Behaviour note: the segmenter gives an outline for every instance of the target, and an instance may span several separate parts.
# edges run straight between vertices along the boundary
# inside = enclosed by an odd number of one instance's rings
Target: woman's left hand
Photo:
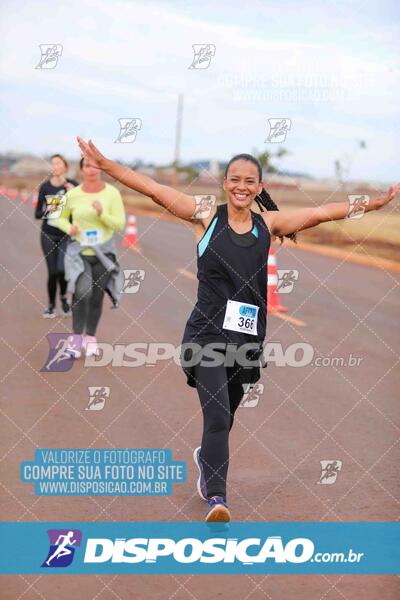
[[[103,208],[101,202],[97,200],[96,200],[92,202],[92,206],[96,211],[98,216],[100,217],[103,212]]]
[[[373,200],[373,205],[376,210],[380,209],[386,205],[395,198],[395,197],[400,191],[400,183],[390,187],[388,191],[383,195],[378,197]]]

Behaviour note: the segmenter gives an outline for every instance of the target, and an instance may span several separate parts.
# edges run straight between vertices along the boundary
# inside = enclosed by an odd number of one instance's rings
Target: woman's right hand
[[[69,232],[70,237],[76,237],[79,231],[78,226],[76,224],[72,224],[71,226],[70,233]]]
[[[90,139],[87,143],[81,138],[77,135],[77,140],[83,157],[87,165],[99,169],[103,169],[106,159],[96,147]]]

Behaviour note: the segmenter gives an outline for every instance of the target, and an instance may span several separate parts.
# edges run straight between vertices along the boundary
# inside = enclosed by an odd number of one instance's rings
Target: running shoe
[[[230,518],[230,513],[227,505],[223,498],[219,496],[213,496],[208,499],[209,508],[206,517],[205,522],[229,522],[231,517]]]
[[[197,482],[197,490],[199,495],[203,500],[207,501],[208,499],[207,492],[206,483],[203,466],[200,457],[200,453],[201,447],[197,447],[193,453],[193,458],[196,465],[199,471],[199,476]]]
[[[66,317],[64,316],[69,316],[71,313],[71,308],[69,303],[68,302],[66,297],[62,297],[61,299],[62,309],[61,316]]]
[[[85,352],[86,356],[99,356],[100,354],[100,350],[98,347],[96,337],[94,336],[85,335],[83,339],[83,348]]]
[[[43,318],[54,318],[56,317],[56,313],[54,308],[55,307],[51,305],[44,311],[43,316]]]

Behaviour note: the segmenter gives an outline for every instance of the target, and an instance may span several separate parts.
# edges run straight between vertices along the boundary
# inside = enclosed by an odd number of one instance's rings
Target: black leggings
[[[83,256],[84,271],[78,278],[76,283],[72,306],[73,330],[75,334],[85,334],[95,336],[97,327],[101,314],[105,288],[108,282],[110,274],[96,256]]]
[[[60,295],[63,297],[66,293],[67,283],[64,277],[64,260],[68,237],[64,236],[62,239],[58,236],[54,236],[50,233],[42,229],[41,234],[41,245],[46,261],[48,271],[47,290],[48,288],[49,305],[54,307],[56,298],[57,282],[59,283],[60,291]]]
[[[194,375],[196,379],[196,386],[203,413],[203,432],[200,455],[205,477],[208,496],[222,496],[226,501],[226,482],[229,463],[229,447],[228,443],[229,433],[232,427],[235,413],[244,395],[243,384],[229,381],[233,373],[233,367],[225,367],[224,365],[209,367],[202,365],[196,365],[194,369]]]

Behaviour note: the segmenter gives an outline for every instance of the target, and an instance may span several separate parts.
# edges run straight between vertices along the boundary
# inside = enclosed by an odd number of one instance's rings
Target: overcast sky
[[[292,153],[280,163],[282,168],[306,172],[316,176],[332,176],[335,158],[351,161],[351,177],[387,181],[399,180],[400,4],[395,0],[344,0],[296,1],[274,0],[142,2],[131,0],[35,1],[3,0],[1,34],[3,85],[0,149],[45,154],[60,152],[71,158],[78,156],[74,135],[91,136],[108,157],[164,163],[173,160],[177,95],[185,93],[181,155],[183,160],[210,158],[227,160],[235,153],[278,149],[279,145],[268,143],[268,118],[291,118],[291,127],[282,146]],[[143,120],[134,143],[115,144],[119,130],[118,119],[126,116]],[[215,44],[216,51],[207,69],[189,69],[194,55],[192,44]],[[62,44],[63,50],[55,69],[37,69],[41,54],[39,44]],[[357,140],[365,140],[367,149],[358,148]]]

